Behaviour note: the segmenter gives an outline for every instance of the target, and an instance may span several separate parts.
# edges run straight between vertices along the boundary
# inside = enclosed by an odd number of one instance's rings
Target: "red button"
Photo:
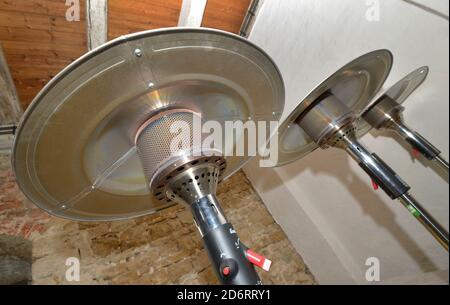
[[[230,273],[231,272],[231,268],[227,266],[228,267],[224,267],[222,271],[222,272],[224,276],[228,276]]]

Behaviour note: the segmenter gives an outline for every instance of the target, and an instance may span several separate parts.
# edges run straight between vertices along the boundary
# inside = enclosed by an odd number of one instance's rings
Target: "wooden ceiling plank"
[[[52,0],[41,0],[37,1],[23,0],[0,0],[0,11],[5,11],[32,14],[57,17],[58,16],[65,16],[66,11],[69,7],[65,5],[65,0],[60,0],[56,1]],[[82,9],[85,1],[80,1],[80,8]]]
[[[125,9],[126,11],[135,10],[139,11],[144,12],[161,9],[169,9],[176,10],[180,11],[182,2],[182,0],[144,0],[131,2],[120,0],[109,0],[109,6],[112,10],[116,10],[120,11]]]
[[[50,45],[47,43],[23,42],[13,41],[2,41],[5,51],[8,50],[8,52],[14,52],[22,54],[39,54],[45,56],[53,56],[57,57],[60,56],[70,58],[77,58],[84,53],[81,51],[80,53],[80,49],[77,49],[70,46],[60,45]]]
[[[74,32],[78,32],[85,33],[84,22],[69,22],[63,17],[55,17],[40,15],[33,15],[20,13],[16,12],[0,11],[0,26],[14,28],[14,27],[28,29],[48,30],[72,33]]]
[[[202,25],[204,27],[218,28],[223,30],[232,32],[237,34],[239,30],[250,2],[250,0],[230,0],[226,1],[216,0],[209,0],[206,7]]]
[[[20,28],[0,27],[0,40],[5,41],[15,41],[38,42],[46,42],[77,46],[86,39],[82,33],[71,33],[70,35],[67,33],[56,31],[43,30],[27,29]]]

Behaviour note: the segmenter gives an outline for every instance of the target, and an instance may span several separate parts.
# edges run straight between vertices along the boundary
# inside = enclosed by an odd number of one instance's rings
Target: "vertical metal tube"
[[[449,163],[440,156],[441,152],[426,139],[421,135],[417,132],[411,129],[405,124],[402,122],[397,120],[391,119],[386,127],[395,131],[401,136],[415,149],[420,152],[423,156],[429,160],[433,160],[448,173],[449,171]]]
[[[375,154],[370,153],[362,144],[355,140],[347,139],[346,151],[358,162],[360,166],[386,193],[391,199],[395,199],[407,192],[410,188],[396,173]]]
[[[358,141],[346,138],[346,150],[359,164],[378,185],[393,199],[398,199],[433,236],[448,252],[449,248],[449,234],[408,192],[410,188],[398,175],[375,154],[372,154],[362,145]]]
[[[447,172],[448,175],[449,169],[449,163],[445,160],[439,155],[435,157],[434,161],[443,169]]]
[[[214,195],[207,195],[192,203],[191,208],[197,226],[202,236],[205,248],[207,250],[212,266],[216,273],[222,284],[235,285],[255,285],[262,283],[252,264],[246,257],[246,248],[240,241],[240,240],[231,224],[226,221],[217,199]]]
[[[221,209],[216,197],[213,195],[208,195],[195,202],[191,205],[191,211],[194,217],[195,222],[199,230],[202,237],[211,231],[224,224],[227,222],[222,210]]]
[[[449,249],[449,233],[420,205],[414,197],[407,193],[399,197],[398,199],[423,226],[427,229],[444,248],[448,251]]]

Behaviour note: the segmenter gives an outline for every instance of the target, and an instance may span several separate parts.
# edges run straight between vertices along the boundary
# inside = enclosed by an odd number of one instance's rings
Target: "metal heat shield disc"
[[[410,73],[387,90],[382,96],[377,99],[372,103],[363,111],[362,116],[374,106],[381,101],[387,96],[394,100],[401,105],[425,80],[429,72],[429,69],[426,65],[415,70]],[[372,129],[372,126],[365,121],[365,120],[361,118],[358,123],[357,132],[357,136],[360,137],[364,135]]]
[[[317,148],[317,144],[313,141],[295,121],[301,116],[316,99],[326,92],[330,92],[336,96],[357,114],[360,114],[383,84],[389,74],[392,64],[392,54],[387,50],[377,50],[357,58],[340,69],[314,89],[295,109],[280,126],[278,135],[279,143],[278,162],[275,166],[281,166],[292,162],[303,157]]]
[[[66,218],[85,221],[94,221],[124,219],[152,213],[174,203],[157,201],[150,194],[136,150],[134,138],[139,127],[152,114],[169,109],[187,109],[201,114],[202,120],[228,121],[249,119],[262,121],[279,120],[284,107],[284,88],[281,76],[275,64],[263,51],[248,41],[230,33],[202,28],[174,28],[142,32],[120,37],[84,55],[59,73],[36,97],[25,113],[17,130],[12,161],[18,184],[28,198],[49,213]],[[229,176],[241,167],[250,157],[231,157],[227,158],[227,169],[223,177]]]

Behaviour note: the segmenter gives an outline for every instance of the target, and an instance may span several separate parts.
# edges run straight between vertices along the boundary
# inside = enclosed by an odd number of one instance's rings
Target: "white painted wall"
[[[405,103],[407,108],[405,115],[406,122],[424,135],[443,151],[443,155],[448,160],[449,134],[449,30],[448,11],[449,2],[445,0],[424,1],[426,5],[443,13],[439,16],[402,0],[363,1],[359,0],[269,0],[264,2],[249,39],[262,47],[274,58],[284,77],[287,96],[283,120],[313,88],[343,65],[366,52],[382,48],[390,49],[394,55],[394,66],[386,85],[386,89],[413,70],[423,65],[431,66],[428,79]],[[365,283],[366,259],[373,256],[381,260],[381,280],[415,277],[423,273],[438,270],[448,270],[449,256],[416,220],[397,201],[392,201],[381,191],[373,191],[368,176],[342,151],[330,149],[325,151],[319,150],[290,165],[275,169],[260,169],[256,159],[246,166],[245,171],[276,220],[281,225],[320,283]],[[449,188],[447,182],[431,168],[413,160],[408,150],[388,133],[373,132],[362,139],[366,146],[384,159],[411,185],[413,194],[447,229],[449,222]],[[367,4],[379,2],[380,22],[366,21]]]

